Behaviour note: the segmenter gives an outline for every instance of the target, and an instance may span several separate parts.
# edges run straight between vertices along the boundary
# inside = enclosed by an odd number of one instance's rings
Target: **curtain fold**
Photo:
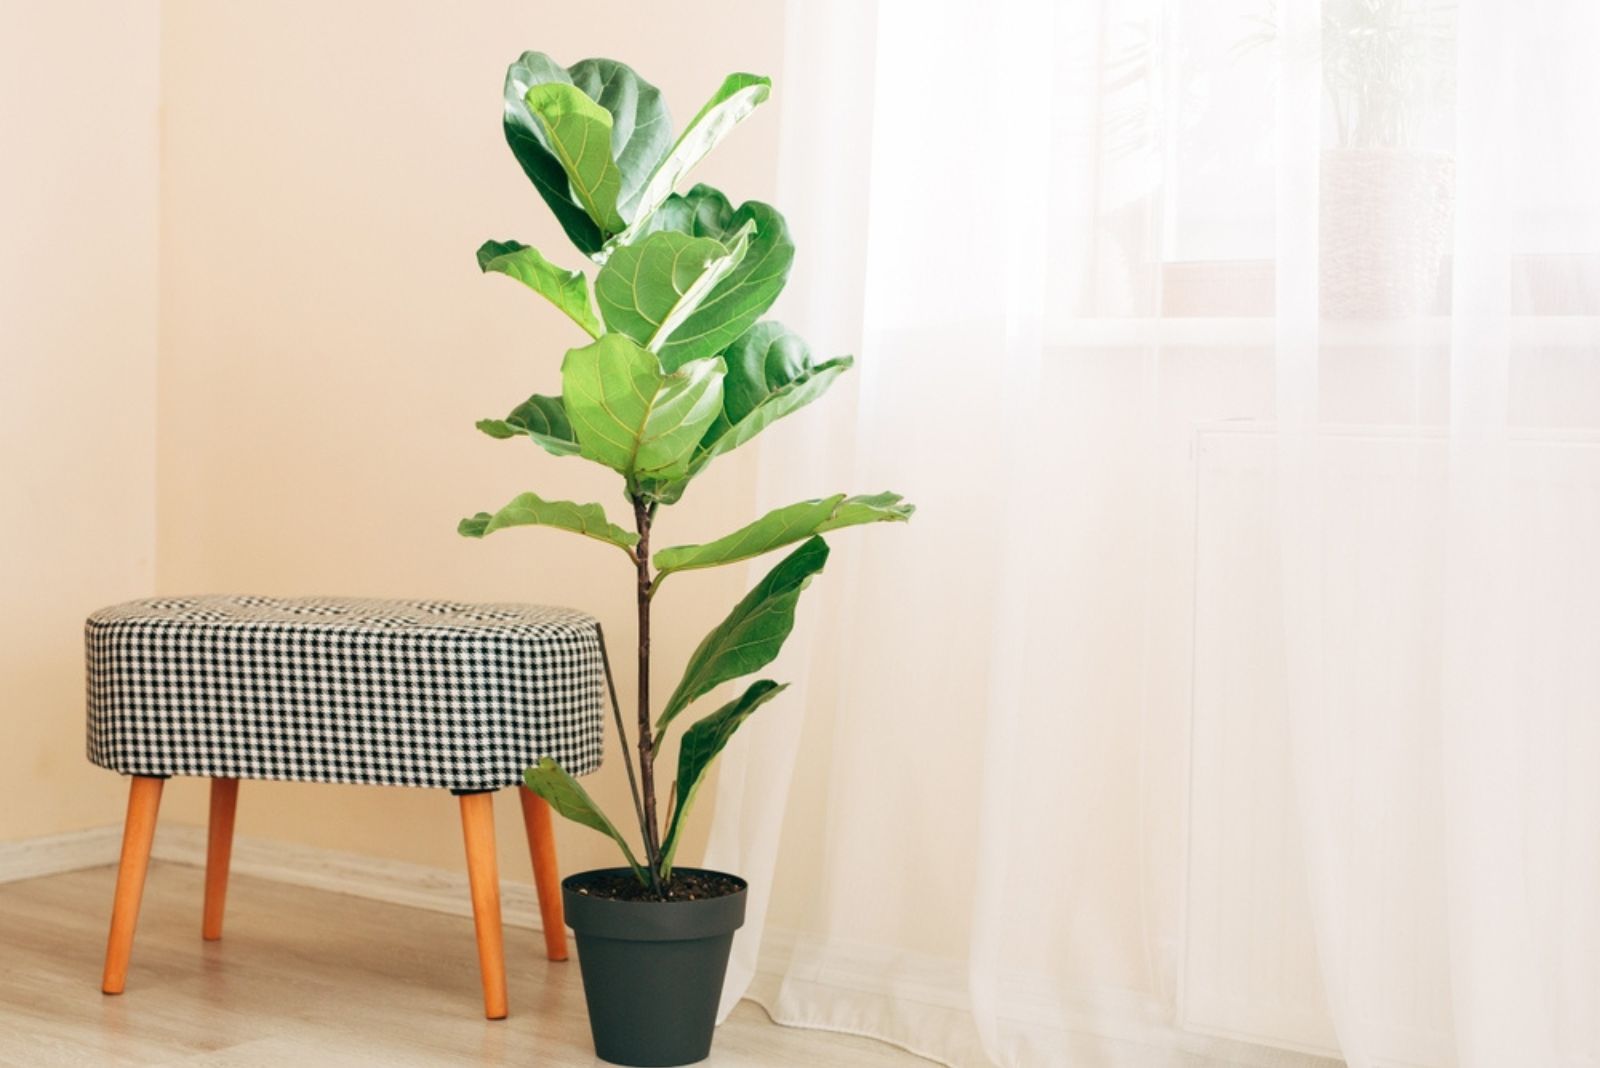
[[[824,492],[898,489],[920,507],[910,526],[842,535],[779,667],[798,699],[748,726],[724,758],[708,862],[751,877],[751,917],[738,939],[723,1008],[748,994],[784,1023],[871,1034],[951,1065],[1593,1065],[1600,1055],[1600,566],[1600,76],[1588,58],[1600,15],[1580,5],[1384,0],[961,2],[789,5],[781,200],[802,245],[780,315],[826,353],[859,352],[853,383],[763,440],[761,496],[773,506]]]

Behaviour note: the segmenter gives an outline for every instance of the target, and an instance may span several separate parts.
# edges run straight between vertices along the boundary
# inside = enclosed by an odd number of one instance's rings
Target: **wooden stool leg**
[[[518,790],[531,857],[548,958],[553,961],[568,960],[568,948],[564,920],[564,911],[549,802],[522,785]]]
[[[221,938],[239,784],[237,779],[216,778],[211,781],[209,823],[202,933],[203,940],[215,941]]]
[[[478,950],[487,1019],[504,1019],[507,1015],[507,990],[492,803],[492,793],[471,793],[459,797]]]
[[[132,777],[101,990],[107,994],[121,994],[124,988],[142,894],[146,878],[164,778],[137,776]]]

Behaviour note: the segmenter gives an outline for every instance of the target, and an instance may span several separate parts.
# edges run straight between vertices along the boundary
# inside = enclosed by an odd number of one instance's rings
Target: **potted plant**
[[[1454,163],[1450,153],[1422,147],[1426,112],[1452,90],[1454,4],[1437,0],[1325,0],[1321,9],[1320,52],[1322,78],[1338,144],[1321,152],[1319,213],[1319,282],[1321,311],[1325,318],[1386,318],[1427,314],[1435,305],[1443,255],[1452,215]],[[1276,41],[1278,32],[1275,3],[1265,16],[1254,19],[1259,29],[1242,43],[1247,48]]]
[[[548,500],[525,492],[502,508],[462,520],[459,532],[471,538],[530,523],[565,530],[608,543],[626,557],[637,605],[637,716],[631,740],[612,685],[611,698],[639,830],[638,853],[574,778],[549,758],[526,772],[526,784],[564,816],[612,838],[626,866],[574,874],[562,883],[567,919],[576,936],[596,1052],[605,1060],[630,1065],[683,1065],[707,1056],[733,933],[742,924],[746,885],[738,876],[676,865],[683,829],[709,767],[739,726],[785,687],[762,678],[707,715],[690,715],[694,703],[720,685],[755,673],[772,661],[792,629],[798,597],[827,561],[826,532],[864,523],[908,520],[914,508],[895,494],[826,497],[788,505],[709,543],[655,548],[656,522],[710,463],[820,396],[852,363],[850,356],[818,361],[786,326],[761,319],[784,287],[795,249],[781,214],[763,202],[733,203],[709,185],[674,191],[696,163],[770,95],[768,78],[733,73],[675,138],[660,92],[621,62],[590,58],[566,68],[532,51],[511,64],[505,82],[503,131],[518,162],[577,250],[598,266],[593,280],[516,241],[488,241],[477,252],[480,269],[509,275],[552,302],[573,321],[578,342],[561,361],[561,395],[532,395],[504,417],[477,424],[491,438],[528,438],[550,454],[593,461],[621,476],[633,529],[612,524],[601,505]],[[667,579],[680,572],[735,563],[794,546],[697,646],[676,686],[658,708],[651,701],[651,607]],[[663,807],[656,763],[672,730],[682,731],[675,773]]]

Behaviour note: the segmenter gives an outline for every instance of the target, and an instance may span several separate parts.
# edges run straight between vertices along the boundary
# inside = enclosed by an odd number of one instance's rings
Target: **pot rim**
[[[749,885],[742,877],[710,869],[683,867],[676,870],[721,876],[736,880],[741,886],[731,894],[691,901],[620,901],[580,894],[571,886],[575,881],[599,873],[632,875],[627,866],[589,870],[572,874],[561,880],[566,924],[579,935],[633,941],[681,941],[729,935],[743,925]]]

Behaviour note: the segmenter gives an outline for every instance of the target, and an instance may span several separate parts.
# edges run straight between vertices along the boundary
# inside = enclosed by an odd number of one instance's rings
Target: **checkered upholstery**
[[[599,628],[594,618],[568,609],[509,604],[481,605],[428,601],[201,596],[140,600],[97,611],[86,624],[88,687],[87,753],[93,763],[123,773],[440,787],[462,790],[494,789],[519,783],[524,769],[548,755],[576,776],[597,769],[601,760],[604,679]]]

